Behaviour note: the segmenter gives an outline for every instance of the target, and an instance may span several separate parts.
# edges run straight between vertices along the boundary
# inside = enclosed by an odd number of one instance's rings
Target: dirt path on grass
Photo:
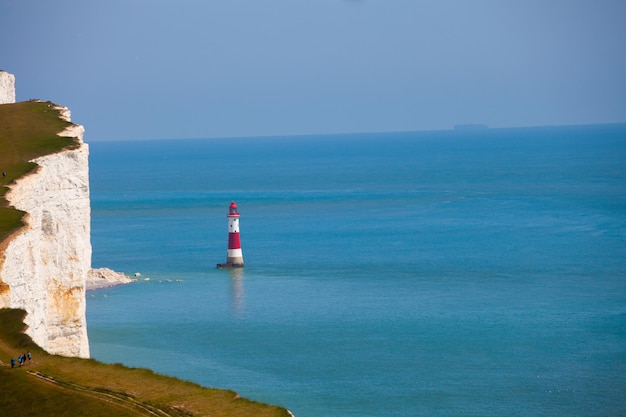
[[[172,412],[137,400],[123,393],[101,389],[85,387],[77,384],[57,380],[50,376],[44,374],[39,371],[26,371],[31,375],[60,388],[76,391],[86,394],[103,401],[121,406],[130,410],[138,411],[146,415],[157,417],[172,417],[191,416],[193,415],[182,410],[177,410],[172,415]]]

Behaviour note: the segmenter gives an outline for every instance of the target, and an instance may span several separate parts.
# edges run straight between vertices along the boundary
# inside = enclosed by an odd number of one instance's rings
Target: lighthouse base
[[[237,263],[227,262],[228,263],[218,264],[216,265],[217,269],[224,269],[239,268],[243,268],[245,264],[241,263]]]

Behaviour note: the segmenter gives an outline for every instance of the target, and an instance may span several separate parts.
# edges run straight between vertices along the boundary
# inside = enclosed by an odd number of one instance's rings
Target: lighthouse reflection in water
[[[232,268],[228,271],[230,276],[231,282],[231,292],[233,313],[236,318],[243,318],[245,296],[244,291],[244,268]]]

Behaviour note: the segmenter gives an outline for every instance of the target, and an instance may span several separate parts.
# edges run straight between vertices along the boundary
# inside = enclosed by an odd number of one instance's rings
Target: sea
[[[87,317],[91,356],[99,361],[145,368],[207,386],[233,390],[243,397],[288,408],[297,417],[514,416],[626,416],[626,124],[270,137],[93,142],[90,149],[93,267],[109,267],[137,278],[135,283],[87,292]],[[226,260],[228,234],[226,217],[231,200],[239,206],[241,239],[245,268],[229,270],[215,268]]]

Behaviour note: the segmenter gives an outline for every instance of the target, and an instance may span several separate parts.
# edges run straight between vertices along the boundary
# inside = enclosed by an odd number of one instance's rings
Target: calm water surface
[[[144,367],[206,385],[237,390],[242,396],[287,407],[298,417],[397,416],[595,416],[626,415],[626,183],[626,125],[605,126],[299,137],[91,143],[92,240],[94,265],[143,274],[137,283],[88,293],[88,326],[92,358]],[[239,204],[245,270],[215,270],[215,264],[226,260],[226,213],[231,199]]]

